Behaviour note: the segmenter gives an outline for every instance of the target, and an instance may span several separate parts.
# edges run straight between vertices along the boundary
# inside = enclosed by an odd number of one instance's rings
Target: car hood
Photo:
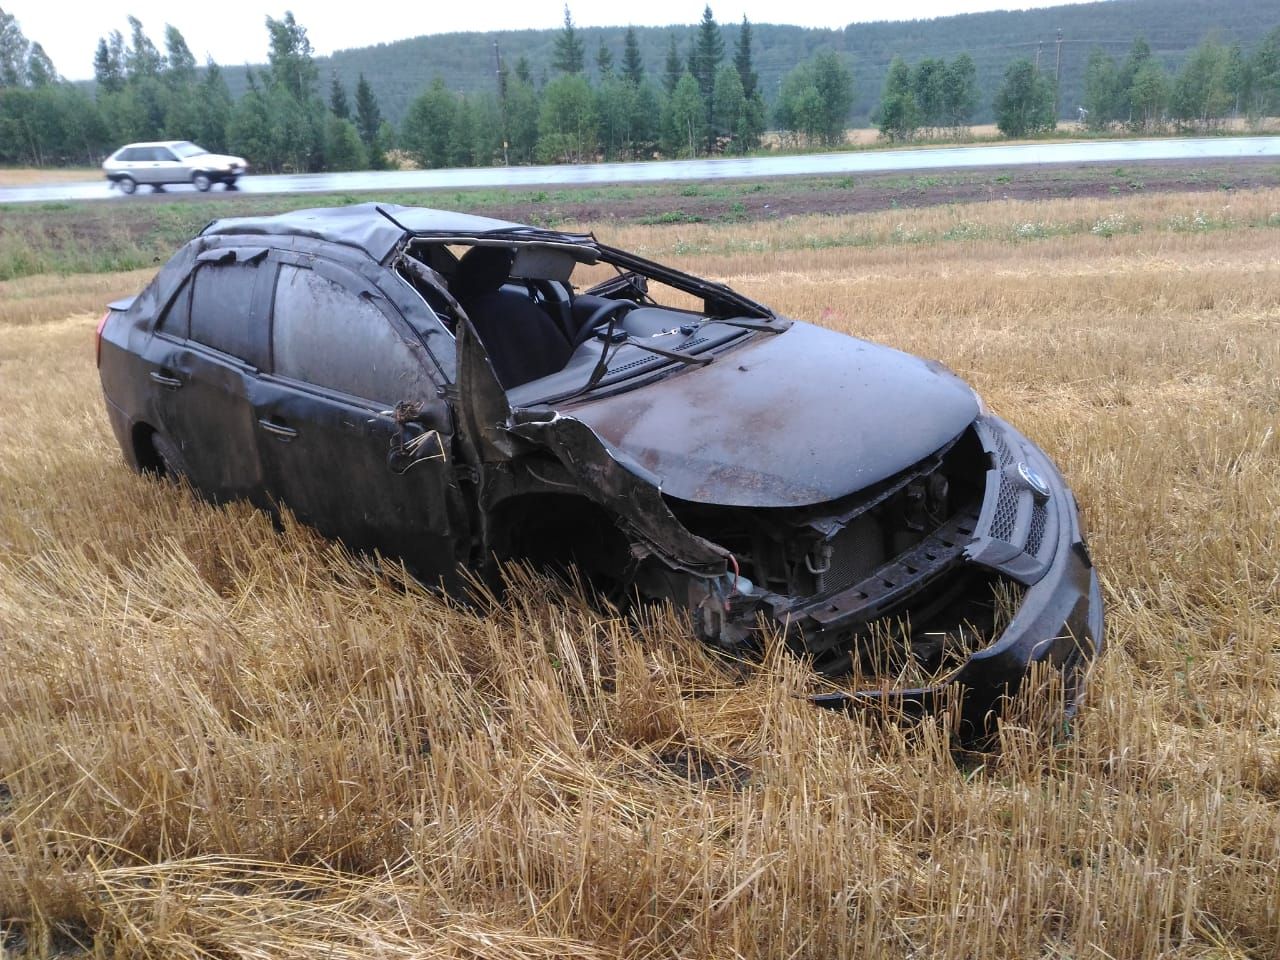
[[[663,493],[687,501],[754,507],[794,507],[820,503],[853,493],[903,470],[958,436],[979,412],[974,391],[940,364],[798,321],[780,335],[759,335],[744,347],[725,353],[707,367],[686,370],[630,391],[573,405],[560,412],[588,425],[621,464],[658,485]]]
[[[187,159],[187,164],[192,167],[209,168],[220,168],[235,165],[245,166],[246,162],[242,157],[214,154],[200,154]]]

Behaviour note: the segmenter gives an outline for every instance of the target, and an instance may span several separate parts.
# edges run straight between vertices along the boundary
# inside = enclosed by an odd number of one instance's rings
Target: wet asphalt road
[[[291,175],[249,175],[238,186],[243,193],[287,193],[608,185],[649,182],[763,178],[797,175],[819,176],[904,171],[1035,165],[1280,157],[1280,136],[1105,141],[884,150],[788,156],[546,166]],[[40,202],[110,198],[129,199],[102,181],[0,189],[0,203]],[[180,185],[165,188],[171,193],[195,193],[194,188]]]

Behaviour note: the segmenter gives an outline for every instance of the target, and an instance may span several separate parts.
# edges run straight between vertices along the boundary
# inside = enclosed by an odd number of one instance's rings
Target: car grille
[[[1046,504],[1035,497],[1031,491],[1012,477],[1011,470],[1018,463],[1007,442],[998,430],[980,425],[980,432],[987,448],[994,454],[998,476],[995,493],[995,502],[985,534],[994,539],[1003,541],[1021,549],[1027,554],[1038,556],[1044,545],[1049,523],[1049,512]],[[1018,537],[1019,521],[1029,513],[1024,536]]]
[[[1046,506],[1042,503],[1036,502],[1033,508],[1032,521],[1024,549],[1029,554],[1038,556],[1042,547],[1047,524],[1048,514]]]
[[[1012,542],[1018,515],[1018,490],[1006,475],[1002,474],[1000,478],[999,489],[995,515],[991,525],[991,536],[1008,542]]]

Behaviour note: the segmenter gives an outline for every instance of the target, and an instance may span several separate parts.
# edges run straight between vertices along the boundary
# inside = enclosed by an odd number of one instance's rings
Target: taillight
[[[101,361],[102,337],[105,326],[111,316],[111,312],[109,309],[99,322],[96,329],[95,340],[95,365],[100,368]]]

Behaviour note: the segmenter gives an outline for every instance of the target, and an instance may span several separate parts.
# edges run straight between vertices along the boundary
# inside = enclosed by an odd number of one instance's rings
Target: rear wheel
[[[119,179],[117,184],[122,193],[129,195],[133,194],[137,187],[137,183],[131,178],[126,176]]]
[[[151,435],[151,442],[159,471],[164,477],[174,481],[180,481],[188,476],[188,471],[177,444],[161,433],[156,432]]]
[[[201,192],[206,192],[210,190],[212,183],[210,176],[206,173],[201,171],[194,174],[192,178],[192,182],[196,189]]]

